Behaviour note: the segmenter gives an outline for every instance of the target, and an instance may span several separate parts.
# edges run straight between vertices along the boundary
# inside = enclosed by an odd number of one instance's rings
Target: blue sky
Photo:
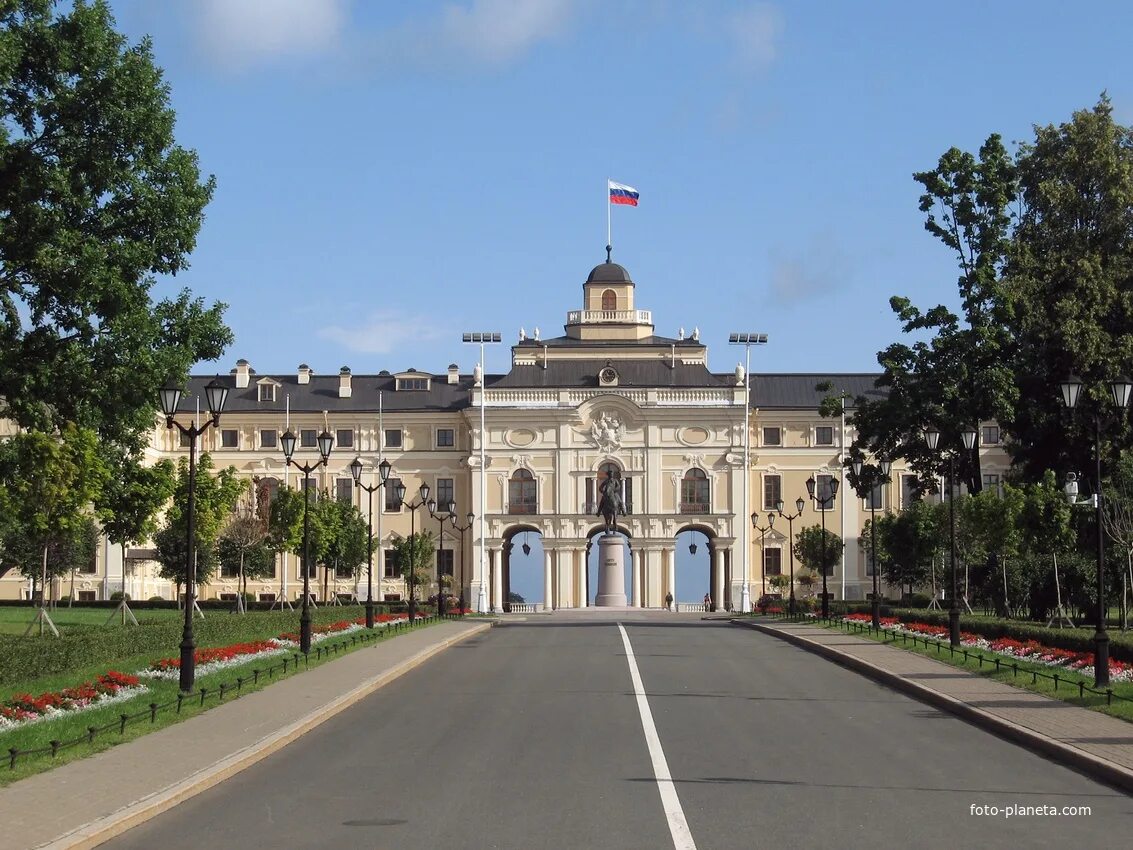
[[[955,260],[924,231],[912,172],[931,169],[948,146],[974,150],[993,131],[1010,141],[1031,138],[1031,124],[1061,123],[1107,90],[1121,122],[1133,124],[1132,4],[1121,2],[786,3],[655,0],[418,0],[412,3],[317,0],[111,0],[120,28],[135,40],[148,32],[172,90],[179,142],[195,149],[218,185],[188,271],[160,288],[187,286],[208,300],[224,300],[237,341],[216,369],[225,372],[242,356],[260,372],[290,372],[302,361],[319,371],[442,370],[452,361],[471,371],[476,351],[459,343],[463,329],[499,330],[512,343],[521,327],[557,336],[590,268],[605,257],[607,177],[638,188],[642,204],[613,210],[614,259],[628,268],[637,284],[637,307],[652,310],[659,335],[699,327],[714,370],[729,371],[741,352],[725,344],[730,331],[765,331],[771,342],[753,354],[753,371],[873,371],[877,353],[899,333],[887,299],[900,293],[923,305],[955,301]],[[489,354],[488,371],[506,370],[507,349]],[[686,593],[700,599],[705,574]]]

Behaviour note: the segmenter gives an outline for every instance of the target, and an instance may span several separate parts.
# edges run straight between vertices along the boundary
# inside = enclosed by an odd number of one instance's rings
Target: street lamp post
[[[480,568],[480,580],[477,597],[477,612],[481,614],[488,613],[490,607],[494,613],[494,603],[489,602],[490,598],[485,585],[492,579],[488,574],[488,565],[486,547],[486,444],[487,436],[485,426],[486,382],[485,355],[484,345],[489,344],[499,344],[501,340],[501,332],[464,332],[461,341],[468,344],[478,344],[480,348],[479,371],[480,395],[479,463],[480,495],[479,556]]]
[[[1094,409],[1094,455],[1096,478],[1093,502],[1096,512],[1097,537],[1096,542],[1096,588],[1095,687],[1107,687],[1109,683],[1109,655],[1104,584],[1104,534],[1102,496],[1101,432],[1102,424],[1101,411]],[[1128,378],[1121,377],[1110,383],[1111,398],[1116,409],[1123,413],[1128,407],[1133,386]],[[1083,384],[1079,377],[1071,374],[1060,386],[1064,404],[1069,410],[1074,411]],[[1077,481],[1067,483],[1066,494],[1076,502],[1077,492]]]
[[[949,501],[951,580],[951,596],[949,608],[949,623],[950,645],[954,647],[960,647],[960,619],[956,549],[955,516],[955,462],[958,451],[955,447],[948,454],[947,484]],[[973,449],[977,436],[975,428],[971,426],[966,426],[961,432],[963,449],[969,452]],[[924,428],[924,437],[929,450],[936,451],[940,441],[940,432],[932,426]]]
[[[196,440],[211,426],[217,427],[229,390],[218,379],[214,379],[205,386],[206,401],[210,415],[201,425],[184,426],[174,419],[182,393],[176,386],[166,385],[159,390],[160,405],[166,418],[167,428],[175,428],[189,438],[189,467],[185,585],[185,618],[180,653],[179,687],[182,692],[192,692],[195,676],[195,640],[193,627],[194,583],[196,567],[195,541]]]
[[[356,457],[350,465],[350,470],[356,486],[367,492],[368,496],[368,551],[367,574],[366,626],[369,630],[374,628],[374,614],[372,572],[373,562],[373,494],[387,484],[391,466],[388,460],[383,460],[378,466],[380,478],[376,484],[366,485],[361,483],[361,474],[363,470],[363,464],[360,458]]]
[[[768,526],[764,528],[758,525],[759,513],[754,511],[750,517],[752,523],[753,529],[760,533],[761,557],[761,569],[760,573],[761,583],[761,597],[766,595],[765,554],[765,540],[766,534],[772,530],[775,516],[774,512],[768,512],[767,516]]]
[[[319,461],[313,464],[308,462],[300,464],[292,458],[296,445],[296,436],[288,429],[280,439],[287,464],[296,466],[304,475],[304,517],[303,540],[303,596],[300,621],[300,649],[305,655],[309,653],[311,642],[311,626],[309,580],[310,576],[309,553],[309,508],[311,497],[311,472],[328,463],[330,453],[333,447],[333,437],[326,429],[318,435],[317,442],[320,455]]]
[[[838,480],[832,476],[827,478],[819,492],[816,495],[816,481],[813,475],[806,480],[806,486],[809,497],[819,505],[822,527],[822,605],[821,612],[823,619],[827,619],[829,615],[829,602],[827,588],[827,542],[825,524],[825,513],[831,507],[838,489]]]
[[[434,500],[430,500],[427,505],[430,515],[437,519],[439,523],[438,540],[439,547],[437,561],[438,605],[438,616],[444,617],[446,612],[446,595],[443,580],[444,575],[443,566],[444,559],[442,554],[444,550],[443,539],[445,521],[454,517],[456,508],[455,501],[450,500],[446,505],[438,505]]]
[[[796,607],[795,596],[794,565],[794,548],[793,521],[801,516],[806,502],[800,497],[795,501],[796,513],[792,515],[785,514],[783,510],[784,504],[780,498],[776,504],[776,510],[779,516],[787,521],[789,526],[790,573],[790,586],[788,612],[792,617],[795,613]]]
[[[743,513],[747,514],[749,506],[750,481],[750,429],[749,425],[750,415],[750,349],[753,344],[766,344],[769,336],[765,333],[740,332],[730,334],[728,343],[745,346],[745,362],[744,385],[745,391],[744,446]],[[743,563],[741,597],[741,613],[747,613],[751,610],[750,597],[750,580],[749,576],[750,542],[745,525],[743,536]]]
[[[465,533],[471,529],[476,515],[471,511],[467,513],[466,517],[467,523],[463,526],[459,525],[456,518],[455,511],[453,511],[450,520],[453,527],[460,535],[461,545],[460,572],[459,580],[460,590],[459,598],[460,614],[463,618],[466,606],[464,592],[463,576],[464,572],[464,558],[466,549],[465,538]]]
[[[416,612],[416,601],[415,594],[416,576],[415,551],[416,547],[415,532],[415,524],[416,510],[427,505],[430,489],[429,484],[421,483],[419,490],[419,499],[414,502],[405,502],[406,489],[404,483],[399,482],[395,489],[395,495],[400,506],[408,508],[411,514],[410,558],[409,575],[409,600],[408,611],[410,624],[415,620]]]
[[[871,570],[872,574],[871,627],[875,630],[880,630],[880,594],[876,555],[876,500],[873,494],[881,484],[889,480],[891,461],[886,457],[881,457],[877,465],[864,464],[860,459],[855,458],[852,463],[856,490],[860,498],[869,498],[871,538]]]

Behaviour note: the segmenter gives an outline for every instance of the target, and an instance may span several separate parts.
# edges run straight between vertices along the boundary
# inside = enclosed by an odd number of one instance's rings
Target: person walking
[[[672,611],[673,597],[672,593],[668,592],[665,598],[666,606],[666,610]]]
[[[711,612],[711,598],[710,593],[706,593],[703,600],[705,612]]]

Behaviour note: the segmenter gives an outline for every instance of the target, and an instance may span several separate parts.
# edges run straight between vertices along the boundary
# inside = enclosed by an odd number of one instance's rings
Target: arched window
[[[534,514],[538,513],[537,504],[537,483],[529,470],[520,467],[513,474],[509,482],[509,514]]]
[[[607,289],[603,292],[602,297],[601,310],[617,310],[617,297],[615,291]]]
[[[274,476],[257,479],[255,492],[256,506],[256,513],[259,519],[266,522],[270,517],[270,507],[279,490],[279,481]]]
[[[698,468],[689,468],[682,479],[680,512],[687,514],[705,514],[710,513],[710,498],[709,483],[706,473]]]

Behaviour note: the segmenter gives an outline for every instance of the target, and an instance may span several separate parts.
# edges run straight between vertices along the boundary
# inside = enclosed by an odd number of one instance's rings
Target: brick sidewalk
[[[1133,723],[1003,683],[937,661],[923,655],[836,630],[803,623],[735,621],[740,624],[773,635],[821,655],[961,717],[1133,793]]]
[[[0,844],[5,848],[90,848],[150,818],[248,767],[447,647],[491,628],[490,622],[452,620],[382,641],[224,704],[179,723],[92,756],[0,788]]]

